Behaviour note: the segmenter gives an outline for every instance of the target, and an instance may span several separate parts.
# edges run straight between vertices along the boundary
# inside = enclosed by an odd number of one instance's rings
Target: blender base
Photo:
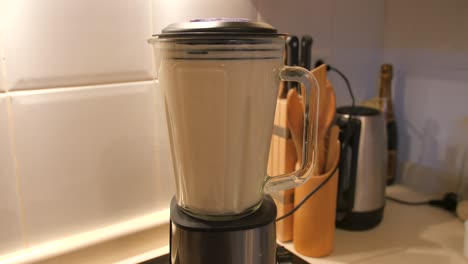
[[[262,204],[257,211],[243,218],[231,221],[207,221],[195,218],[183,212],[178,206],[174,197],[171,202],[170,213],[171,222],[170,229],[170,246],[171,264],[217,264],[221,263],[226,264],[276,264],[276,239],[275,220],[277,211],[273,199],[269,196],[265,196]]]

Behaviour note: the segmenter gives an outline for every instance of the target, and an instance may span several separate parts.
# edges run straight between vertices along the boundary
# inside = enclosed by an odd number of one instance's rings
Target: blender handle
[[[279,76],[282,81],[288,81],[299,82],[303,84],[304,119],[303,134],[303,138],[302,159],[300,168],[294,172],[280,175],[274,177],[267,175],[263,187],[264,193],[271,193],[296,187],[304,183],[311,175],[317,164],[317,134],[318,118],[319,96],[319,86],[317,81],[313,74],[304,68],[291,66],[283,66],[279,72]],[[315,98],[314,102],[310,102],[312,88],[314,88],[315,94]],[[311,128],[310,120],[310,116],[313,123]]]

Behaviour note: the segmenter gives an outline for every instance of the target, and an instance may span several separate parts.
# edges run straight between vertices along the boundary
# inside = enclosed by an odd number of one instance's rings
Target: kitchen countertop
[[[423,263],[427,264],[434,263],[467,263],[468,261],[462,254],[463,250],[464,228],[463,222],[450,213],[441,209],[429,206],[407,206],[387,201],[384,213],[384,218],[381,224],[374,229],[367,231],[353,232],[336,229],[335,238],[335,248],[330,256],[323,258],[315,258],[301,257],[310,263],[321,264],[356,263],[377,263],[381,264],[392,263]],[[409,201],[420,201],[436,197],[430,197],[413,191],[401,185],[387,187],[387,195]],[[297,254],[292,243],[282,243],[287,249]]]
[[[428,206],[407,206],[388,201],[385,208],[383,221],[377,228],[367,231],[354,232],[341,230],[336,230],[335,237],[335,248],[330,256],[323,258],[310,258],[301,256],[306,262],[317,264],[328,264],[361,263],[365,264],[376,263],[382,264],[391,263],[422,263],[426,264],[437,263],[468,263],[462,254],[464,234],[464,227],[463,222],[450,213],[441,209]],[[42,259],[41,264],[51,264],[66,263],[70,264],[95,263],[109,263],[128,264],[139,263],[168,253],[168,223],[154,227],[101,243],[47,259]],[[438,197],[431,197],[417,193],[401,185],[397,185],[387,188],[387,195],[409,201],[419,201]],[[25,256],[20,258],[16,255],[10,259],[3,259],[8,263],[30,263]],[[285,243],[284,246],[289,250],[295,253],[292,243]],[[168,212],[161,212],[160,221],[168,218]],[[141,221],[132,221],[139,225]],[[38,248],[44,250],[48,246]],[[120,228],[120,224],[114,228]],[[26,259],[24,261],[14,259]],[[35,249],[33,253],[39,250]]]

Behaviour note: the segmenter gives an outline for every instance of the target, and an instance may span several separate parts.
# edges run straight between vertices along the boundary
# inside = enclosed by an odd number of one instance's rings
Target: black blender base
[[[171,222],[169,235],[170,241],[170,253],[160,257],[143,262],[145,264],[240,264],[308,264],[284,248],[276,244],[276,206],[271,196],[265,196],[261,207],[254,213],[241,219],[230,221],[206,221],[195,218],[183,212],[177,205],[175,198],[171,202]]]
[[[270,264],[275,263],[276,255],[276,225],[275,220],[277,212],[275,203],[270,196],[265,196],[260,207],[253,213],[242,218],[230,221],[209,221],[203,220],[190,216],[181,210],[174,199],[171,201],[170,216],[171,214],[170,237],[170,251],[172,264],[239,264],[243,263],[250,264]]]
[[[310,264],[299,257],[295,255],[283,247],[279,246],[277,246],[277,260],[276,264]],[[165,254],[165,255],[149,260],[139,263],[142,264],[170,264],[170,256],[169,254]]]

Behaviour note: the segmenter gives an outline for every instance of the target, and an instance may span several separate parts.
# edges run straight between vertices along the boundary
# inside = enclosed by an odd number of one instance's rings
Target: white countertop
[[[406,206],[387,200],[382,223],[374,229],[367,231],[353,232],[336,229],[335,238],[335,248],[330,256],[323,258],[315,258],[301,257],[310,263],[322,264],[349,263],[377,263],[381,264],[392,263],[422,263],[427,264],[434,263],[467,263],[468,261],[462,254],[463,250],[464,228],[463,222],[450,213],[438,208],[427,206]],[[419,194],[399,185],[387,188],[387,194],[392,196],[410,201],[419,201],[429,199],[426,195]],[[283,246],[295,253],[292,243],[287,243]]]
[[[450,213],[438,208],[426,206],[407,206],[388,201],[385,208],[383,221],[377,228],[367,231],[356,232],[336,230],[335,237],[335,248],[330,256],[323,258],[311,258],[300,256],[310,263],[318,264],[359,263],[367,264],[372,263],[384,264],[389,263],[414,263],[435,264],[468,263],[462,254],[464,234],[464,227],[463,222]],[[157,226],[144,218],[138,219],[101,230],[95,234],[105,233],[115,233],[115,230],[135,230],[138,225],[141,231],[86,247],[81,247],[89,244],[90,239],[85,239],[77,245],[76,240],[85,236],[78,236],[60,241],[60,247],[53,243],[42,247],[34,248],[14,254],[10,258],[0,259],[0,263],[29,263],[41,260],[40,264],[59,264],[108,263],[133,264],[165,254],[169,251],[168,242],[168,223]],[[422,195],[398,185],[387,188],[387,195],[411,201],[427,200],[428,196]],[[168,211],[160,212],[159,221],[168,220]],[[76,250],[70,252],[62,247],[68,243],[75,246]],[[152,223],[152,228],[145,230],[141,230],[142,222]],[[287,243],[283,246],[295,253],[292,243]],[[69,253],[59,254],[60,250],[54,249],[55,247]],[[132,228],[121,228],[131,224]],[[46,259],[44,255],[55,256]],[[44,256],[39,258],[40,253]]]

